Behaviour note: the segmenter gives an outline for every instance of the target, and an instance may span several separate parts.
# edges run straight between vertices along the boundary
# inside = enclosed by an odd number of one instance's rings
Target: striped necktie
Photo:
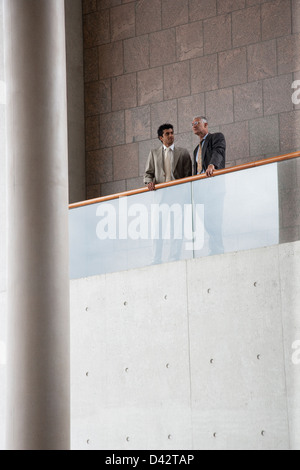
[[[203,166],[202,163],[202,141],[200,141],[198,155],[197,173],[197,174],[201,174]]]
[[[169,148],[167,148],[165,152],[165,168],[166,182],[172,181],[171,180],[171,154],[172,150]]]

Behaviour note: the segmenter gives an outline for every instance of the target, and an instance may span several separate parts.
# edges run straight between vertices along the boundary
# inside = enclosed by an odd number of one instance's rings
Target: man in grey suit
[[[144,178],[144,182],[148,185],[148,190],[155,190],[155,184],[157,184],[192,176],[192,161],[189,153],[186,149],[174,146],[174,129],[172,124],[167,123],[160,126],[158,130],[158,138],[162,144],[158,149],[151,150],[147,160]]]
[[[198,204],[204,205],[204,225],[209,237],[209,254],[219,254],[224,252],[222,228],[225,191],[225,182],[224,177],[221,177],[215,182],[203,180],[194,187],[194,201]],[[225,168],[226,143],[224,135],[220,132],[214,133],[209,133],[208,128],[208,120],[203,116],[198,116],[193,119],[192,125],[194,134],[198,136],[200,141],[194,151],[193,160],[193,175],[204,174],[209,177],[213,176],[215,170]]]
[[[198,136],[200,140],[200,142],[194,150],[193,171],[193,175],[204,173],[208,176],[213,176],[215,169],[220,169],[225,168],[225,163],[226,143],[224,135],[219,132],[211,134],[208,130],[208,122],[206,118],[202,116],[198,116],[193,119],[192,125],[194,134]]]

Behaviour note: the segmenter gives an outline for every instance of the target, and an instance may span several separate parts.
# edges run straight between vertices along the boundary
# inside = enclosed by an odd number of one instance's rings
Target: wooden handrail
[[[251,162],[215,171],[213,177],[234,172],[256,167],[266,165],[272,163],[279,162],[295,158],[300,157],[300,151],[294,152],[253,162]],[[149,192],[149,191],[146,185],[145,187],[134,190],[127,191],[106,196],[69,204],[69,209],[76,208],[97,203],[104,202],[116,199],[123,197]],[[198,175],[176,180],[167,183],[163,183],[155,185],[155,189],[160,189],[198,180],[207,178],[206,174]]]

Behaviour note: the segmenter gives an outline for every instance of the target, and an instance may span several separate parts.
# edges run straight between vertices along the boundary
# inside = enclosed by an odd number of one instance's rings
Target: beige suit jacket
[[[166,179],[165,171],[164,166],[164,154],[163,145],[161,147],[150,151],[147,161],[146,166],[144,178],[145,185],[151,182],[153,182],[157,184],[164,183]],[[186,149],[175,146],[172,164],[172,172],[174,179],[179,179],[187,177],[192,176],[192,161],[189,153]]]

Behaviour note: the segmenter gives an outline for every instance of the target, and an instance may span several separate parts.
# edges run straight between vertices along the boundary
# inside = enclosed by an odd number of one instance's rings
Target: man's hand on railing
[[[155,189],[155,183],[154,182],[150,182],[149,184],[148,182],[148,188],[150,191],[154,191]]]
[[[213,176],[213,175],[215,168],[213,164],[210,164],[207,169],[206,172],[206,176],[210,177]]]

